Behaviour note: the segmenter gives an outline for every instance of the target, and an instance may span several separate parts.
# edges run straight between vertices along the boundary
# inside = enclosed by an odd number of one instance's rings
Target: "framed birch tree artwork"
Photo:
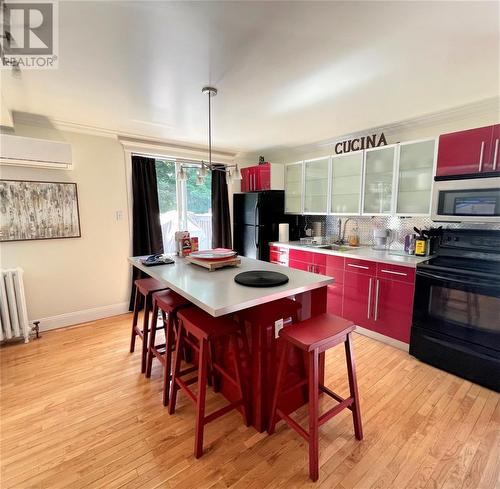
[[[0,242],[81,237],[77,189],[76,183],[5,180],[0,180]]]

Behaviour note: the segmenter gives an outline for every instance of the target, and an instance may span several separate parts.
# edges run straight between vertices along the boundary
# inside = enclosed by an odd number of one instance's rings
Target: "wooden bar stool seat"
[[[139,336],[143,342],[142,348],[141,367],[141,374],[146,371],[148,344],[149,318],[152,308],[152,295],[156,292],[167,289],[167,287],[156,279],[150,278],[146,278],[142,279],[138,279],[134,281],[135,291],[135,296],[131,335],[130,352],[133,353],[135,349],[135,345],[136,337]],[[138,325],[138,318],[141,296],[144,298],[144,316],[142,330]]]
[[[362,440],[363,436],[351,335],[355,328],[354,322],[326,313],[287,327],[280,331],[280,339],[284,344],[279,363],[275,390],[270,419],[269,434],[273,434],[277,420],[282,419],[309,443],[309,472],[311,480],[316,481],[319,475],[319,453],[318,430],[320,426],[346,408],[352,411],[355,435],[357,439]],[[309,431],[301,427],[290,415],[279,408],[279,397],[283,392],[287,353],[290,347],[297,347],[308,354],[308,379],[286,388],[287,393],[308,383],[309,401],[308,407],[309,415]],[[343,342],[345,349],[350,391],[350,396],[345,399],[319,382],[319,354]],[[340,403],[320,416],[318,407],[319,399],[319,390]]]
[[[168,405],[169,392],[171,375],[171,367],[172,351],[175,345],[175,339],[177,332],[177,313],[180,309],[191,306],[191,302],[170,289],[153,293],[153,319],[150,334],[147,360],[146,377],[149,378],[151,374],[153,358],[157,358],[163,366],[163,393],[162,397],[164,406]],[[156,332],[164,328],[165,338],[165,343],[156,345]],[[162,317],[162,323],[160,327],[157,320],[159,311],[161,311]]]
[[[197,459],[203,454],[203,437],[205,425],[229,412],[242,406],[245,425],[249,425],[248,403],[242,383],[240,351],[237,339],[239,332],[238,324],[230,316],[214,317],[196,307],[181,309],[177,314],[178,320],[178,332],[176,344],[174,367],[170,391],[169,410],[170,415],[175,412],[177,392],[181,388],[196,406],[195,439],[194,454]],[[205,415],[205,405],[208,370],[210,363],[212,369],[216,371],[237,389],[238,396],[236,400],[208,415]],[[210,345],[214,340],[227,338],[233,351],[234,376],[211,355]],[[181,371],[181,357],[180,353],[186,344],[198,352],[198,376],[187,380],[181,378],[191,370]],[[189,387],[194,382],[198,382],[198,390],[196,395]]]

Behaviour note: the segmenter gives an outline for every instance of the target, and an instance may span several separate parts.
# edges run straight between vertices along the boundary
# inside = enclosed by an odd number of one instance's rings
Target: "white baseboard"
[[[356,332],[390,345],[407,352],[409,351],[409,345],[401,341],[397,340],[376,332],[370,330],[356,325]]]
[[[40,331],[46,331],[54,329],[61,328],[117,315],[123,314],[128,312],[129,302],[123,302],[115,304],[89,309],[71,312],[49,317],[35,319],[41,323],[39,325]],[[30,320],[30,325],[32,325],[34,320]]]

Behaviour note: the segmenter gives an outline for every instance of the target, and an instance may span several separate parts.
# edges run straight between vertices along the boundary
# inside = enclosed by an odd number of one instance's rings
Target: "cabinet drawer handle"
[[[484,150],[485,142],[483,141],[482,140],[481,145],[480,153],[479,166],[478,171],[480,172],[482,171],[483,163]]]
[[[372,288],[372,278],[370,278],[369,281],[368,300],[367,315],[367,319],[370,319],[371,304]]]
[[[364,269],[368,270],[370,268],[367,266],[365,266],[353,264],[348,263],[347,266],[353,267],[356,268]]]
[[[496,139],[495,142],[494,156],[493,165],[493,170],[496,171],[497,165],[498,153],[499,139]]]
[[[397,275],[403,276],[407,276],[408,274],[406,273],[394,271],[385,269],[381,269],[381,272]]]
[[[376,283],[375,298],[375,302],[374,319],[376,322],[378,319],[378,312],[379,294],[379,281],[377,278]]]

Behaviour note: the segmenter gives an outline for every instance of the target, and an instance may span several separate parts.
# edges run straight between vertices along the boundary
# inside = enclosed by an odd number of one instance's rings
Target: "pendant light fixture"
[[[199,186],[204,185],[206,176],[207,176],[209,171],[219,171],[223,172],[233,181],[243,180],[242,179],[241,173],[237,164],[231,165],[220,165],[212,163],[212,125],[211,102],[211,98],[217,95],[218,92],[216,88],[209,86],[202,87],[202,93],[208,95],[208,162],[203,161],[199,162],[186,160],[185,164],[180,166],[178,173],[179,180],[184,181],[188,180],[188,175],[186,171],[186,167],[199,167],[196,178],[195,184]]]

